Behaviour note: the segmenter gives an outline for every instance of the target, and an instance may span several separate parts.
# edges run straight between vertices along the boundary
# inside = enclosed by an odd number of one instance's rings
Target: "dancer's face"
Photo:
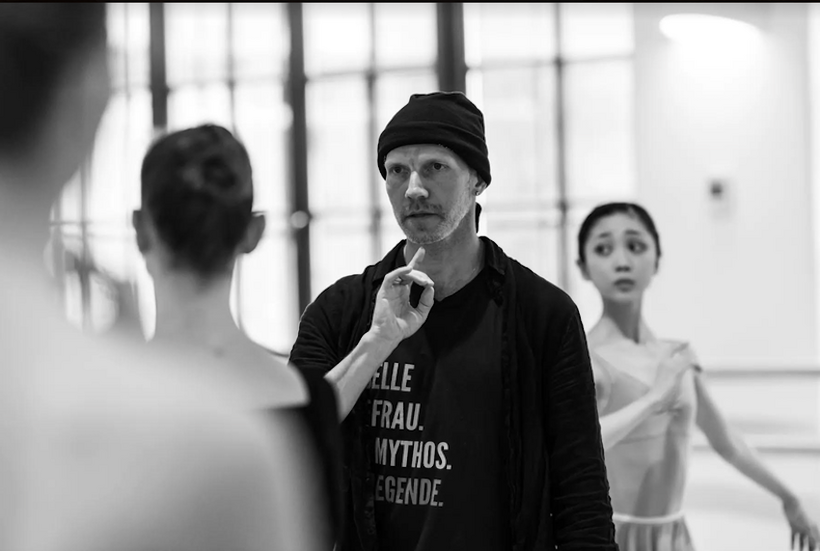
[[[584,246],[585,262],[579,262],[579,266],[585,279],[592,282],[605,300],[623,303],[639,300],[650,283],[657,270],[657,249],[653,238],[639,219],[625,213],[617,213],[600,219],[592,228]]]

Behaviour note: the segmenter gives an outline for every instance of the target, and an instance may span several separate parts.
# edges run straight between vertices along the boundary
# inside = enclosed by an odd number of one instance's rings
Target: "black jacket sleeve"
[[[547,445],[550,452],[550,474],[552,489],[552,507],[555,542],[559,550],[602,550],[617,551],[612,520],[612,511],[597,409],[593,375],[583,325],[577,309],[574,305],[565,327],[546,386],[548,397]]]
[[[342,294],[337,287],[338,283],[323,292],[307,307],[300,320],[297,337],[290,354],[290,363],[302,369],[318,369],[325,373],[339,363],[344,357],[339,346],[343,322],[341,314],[344,307]]]

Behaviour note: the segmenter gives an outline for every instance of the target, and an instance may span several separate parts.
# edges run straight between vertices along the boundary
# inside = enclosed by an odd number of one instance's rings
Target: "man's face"
[[[436,243],[448,238],[460,226],[475,203],[475,194],[479,180],[477,176],[458,155],[443,146],[422,144],[402,146],[389,152],[385,160],[387,192],[397,221],[410,242],[422,245]]]

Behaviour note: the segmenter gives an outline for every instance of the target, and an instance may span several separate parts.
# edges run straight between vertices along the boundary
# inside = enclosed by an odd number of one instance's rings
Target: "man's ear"
[[[474,195],[478,196],[481,195],[488,186],[488,184],[484,182],[482,178],[476,173],[478,172],[473,171],[473,189]]]
[[[264,234],[266,226],[266,219],[264,214],[259,213],[253,215],[249,223],[242,241],[240,242],[238,252],[246,254],[253,252],[261,240]]]

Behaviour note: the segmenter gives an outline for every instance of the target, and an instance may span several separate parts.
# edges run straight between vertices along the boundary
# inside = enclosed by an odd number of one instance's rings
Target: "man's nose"
[[[413,170],[410,175],[407,189],[405,195],[408,198],[412,199],[427,198],[429,194],[423,184],[417,171]]]

